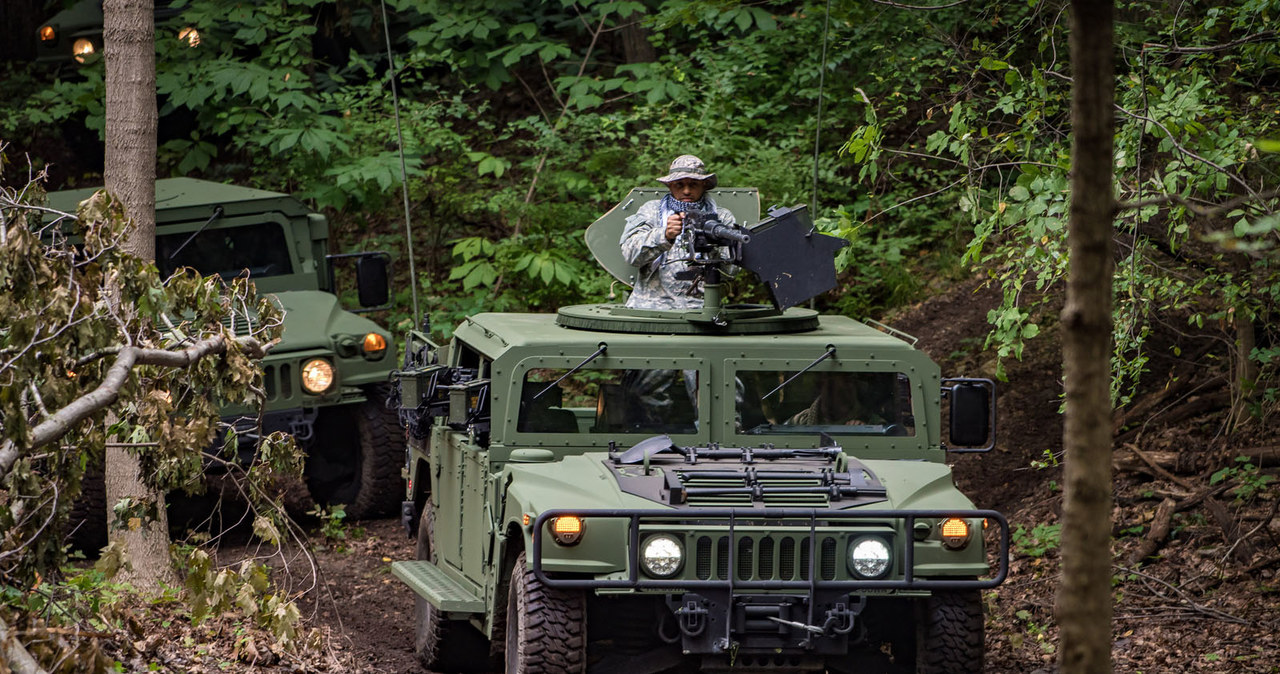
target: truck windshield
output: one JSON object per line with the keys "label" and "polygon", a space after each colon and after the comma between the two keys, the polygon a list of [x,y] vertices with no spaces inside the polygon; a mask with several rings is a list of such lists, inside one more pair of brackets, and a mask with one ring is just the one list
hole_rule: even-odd
{"label": "truck windshield", "polygon": [[915,430],[909,378],[905,374],[892,372],[847,372],[811,371],[800,375],[776,391],[778,387],[797,373],[784,371],[750,371],[738,370],[736,413],[740,432],[746,434],[795,434],[824,432],[830,435],[869,435],[914,436]]}
{"label": "truck windshield", "polygon": [[156,241],[156,264],[161,274],[167,277],[180,267],[192,267],[205,276],[216,275],[232,279],[247,270],[254,279],[292,273],[288,246],[283,227],[276,223],[261,224],[216,228],[203,231],[183,247],[191,234],[187,232],[159,234]]}
{"label": "truck windshield", "polygon": [[697,394],[698,374],[696,370],[662,369],[582,369],[556,383],[569,369],[536,368],[528,371],[523,383],[517,431],[525,433],[691,434],[697,432]]}

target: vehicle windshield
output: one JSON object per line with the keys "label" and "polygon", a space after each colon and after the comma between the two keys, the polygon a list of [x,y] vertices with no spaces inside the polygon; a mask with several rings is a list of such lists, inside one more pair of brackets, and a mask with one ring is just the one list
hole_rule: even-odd
{"label": "vehicle windshield", "polygon": [[915,436],[915,430],[909,378],[905,374],[890,372],[849,372],[811,371],[798,375],[793,371],[759,370],[738,370],[737,377],[736,415],[741,433],[754,435],[815,433],[824,432],[830,435]]}
{"label": "vehicle windshield", "polygon": [[161,274],[167,277],[180,267],[192,267],[205,276],[216,275],[229,279],[240,275],[246,269],[254,279],[293,273],[284,228],[276,222],[239,226],[214,228],[199,232],[190,242],[183,245],[191,235],[190,231],[158,235],[156,243],[156,264]]}
{"label": "vehicle windshield", "polygon": [[584,369],[564,377],[568,369],[538,368],[529,370],[523,382],[517,430],[524,433],[691,434],[697,432],[697,398],[698,372],[694,370],[666,369]]}

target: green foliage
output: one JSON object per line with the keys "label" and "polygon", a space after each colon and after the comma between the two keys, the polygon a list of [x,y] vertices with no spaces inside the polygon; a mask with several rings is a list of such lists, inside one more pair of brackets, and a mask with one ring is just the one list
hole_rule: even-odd
{"label": "green foliage", "polygon": [[1022,525],[1018,525],[1011,534],[1013,548],[1016,553],[1029,557],[1043,557],[1049,552],[1059,547],[1060,543],[1061,524],[1051,524],[1039,523],[1029,530]]}
{"label": "green foliage", "polygon": [[[985,345],[999,356],[998,374],[1055,320],[1048,306],[1066,278],[1071,126],[1064,3],[1003,0],[921,12],[866,3],[833,3],[807,2],[712,0],[586,0],[552,3],[393,0],[389,6],[419,278],[400,283],[390,323],[407,324],[409,288],[416,285],[438,327],[480,310],[547,310],[559,303],[609,298],[610,281],[589,263],[579,232],[631,187],[650,183],[676,154],[697,153],[719,173],[722,185],[758,185],[765,205],[814,203],[819,228],[851,241],[838,260],[842,291],[820,301],[841,313],[871,317],[917,299],[930,288],[980,272],[1004,292]],[[1274,249],[1277,199],[1266,195],[1277,171],[1280,99],[1273,87],[1280,51],[1274,40],[1247,39],[1276,8],[1275,0],[1172,9],[1146,0],[1128,0],[1117,5],[1116,189],[1118,198],[1113,400],[1128,403],[1155,355],[1149,343],[1159,321],[1179,320],[1198,327],[1245,318],[1267,330],[1280,299]],[[191,121],[161,149],[161,165],[168,172],[213,174],[301,195],[328,209],[344,249],[360,248],[372,227],[384,232],[402,181],[378,7],[327,0],[227,8],[216,0],[187,0],[171,25],[200,25],[202,44],[194,50],[175,40],[158,41],[160,86],[166,118]],[[35,92],[0,123],[13,135],[83,119],[90,128],[101,128],[101,64]],[[1274,360],[1264,363],[1253,412],[1260,417],[1277,408]]]}
{"label": "green foliage", "polygon": [[1232,490],[1238,503],[1248,502],[1267,490],[1269,484],[1275,481],[1275,476],[1266,474],[1262,474],[1258,466],[1254,465],[1248,457],[1240,456],[1235,459],[1236,465],[1222,468],[1212,474],[1210,480],[1210,484],[1217,484],[1226,480],[1234,480],[1239,484]]}
{"label": "green foliage", "polygon": [[[181,272],[161,280],[154,265],[126,253],[122,245],[132,226],[124,217],[121,205],[102,191],[83,203],[78,216],[52,213],[47,224],[29,200],[39,198],[39,184],[0,192],[0,325],[0,376],[7,384],[0,389],[0,493],[0,526],[8,533],[0,542],[0,578],[22,585],[58,566],[64,554],[61,541],[68,512],[80,491],[82,478],[89,463],[101,464],[108,438],[115,438],[138,459],[146,486],[157,491],[198,488],[205,461],[217,459],[202,452],[212,444],[219,421],[218,401],[257,405],[263,372],[250,355],[250,343],[238,341],[223,321],[234,314],[243,326],[252,313],[260,326],[253,336],[265,344],[279,337],[279,306],[257,294],[245,277],[230,282]],[[256,462],[248,467],[248,483],[256,502],[265,501],[267,474],[301,470],[296,448],[277,439],[266,444]],[[122,362],[126,346],[173,354],[201,343],[221,343],[221,355],[198,357],[188,367]],[[136,528],[157,516],[157,503],[144,499],[125,499],[113,505],[112,526]],[[91,404],[79,418],[69,410]],[[64,445],[78,451],[50,451]]]}

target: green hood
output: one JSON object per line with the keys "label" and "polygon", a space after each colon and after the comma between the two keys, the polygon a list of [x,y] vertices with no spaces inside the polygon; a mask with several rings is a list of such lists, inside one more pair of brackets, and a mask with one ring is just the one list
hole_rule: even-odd
{"label": "green hood", "polygon": [[370,320],[342,309],[336,296],[322,291],[283,291],[274,294],[279,300],[285,311],[282,342],[273,349],[274,354],[313,349],[333,349],[333,337],[341,335],[351,335],[359,339],[369,332],[377,332],[387,338],[390,344],[390,334]]}

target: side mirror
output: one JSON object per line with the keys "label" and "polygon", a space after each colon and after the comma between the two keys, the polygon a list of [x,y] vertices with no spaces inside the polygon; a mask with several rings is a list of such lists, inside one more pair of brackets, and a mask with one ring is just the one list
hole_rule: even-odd
{"label": "side mirror", "polygon": [[388,272],[389,256],[384,253],[377,253],[358,258],[356,265],[357,277],[357,288],[359,303],[362,308],[380,307],[387,304],[389,299],[389,276]]}
{"label": "side mirror", "polygon": [[389,277],[390,255],[383,251],[329,255],[325,257],[331,266],[335,260],[355,258],[358,302],[361,309],[351,311],[362,312],[380,310],[390,308]]}
{"label": "side mirror", "polygon": [[995,429],[995,384],[990,380],[980,379],[957,378],[944,380],[943,397],[949,399],[949,442],[945,449],[955,452],[986,452],[994,447]]}

